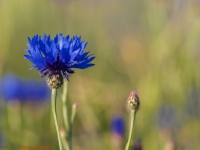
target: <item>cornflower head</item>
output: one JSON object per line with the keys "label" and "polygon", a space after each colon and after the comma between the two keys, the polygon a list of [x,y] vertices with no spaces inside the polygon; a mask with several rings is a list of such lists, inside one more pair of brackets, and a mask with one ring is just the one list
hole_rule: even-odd
{"label": "cornflower head", "polygon": [[24,81],[23,86],[23,100],[26,102],[36,103],[39,102],[44,102],[49,99],[50,99],[50,91],[46,84],[45,83],[45,82],[38,81],[32,80],[28,80],[30,81]]}
{"label": "cornflower head", "polygon": [[162,106],[161,107],[158,113],[157,118],[157,124],[158,128],[162,130],[165,129],[171,129],[169,130],[175,129],[178,125],[177,118],[177,114],[176,109],[169,105],[170,104],[166,104]]}
{"label": "cornflower head", "polygon": [[139,107],[140,103],[140,102],[139,98],[137,94],[134,90],[132,91],[131,91],[130,95],[129,95],[127,103],[128,103],[128,107],[130,108],[130,127],[128,140],[126,145],[125,150],[129,150],[132,144],[133,133],[134,129],[134,125],[136,113]]}
{"label": "cornflower head", "polygon": [[114,117],[111,123],[112,129],[113,134],[118,136],[123,137],[125,128],[125,124],[123,118],[121,116],[117,116],[115,117]]}
{"label": "cornflower head", "polygon": [[138,110],[140,105],[140,101],[138,96],[136,92],[136,91],[133,90],[133,92],[132,90],[128,98],[128,99],[127,103],[128,101],[128,105],[131,110],[133,110],[137,111]]}
{"label": "cornflower head", "polygon": [[117,115],[113,117],[111,123],[112,134],[111,135],[111,147],[112,145],[111,149],[118,150],[122,149],[124,139],[125,127],[125,123],[123,117],[119,115]]}
{"label": "cornflower head", "polygon": [[21,91],[22,85],[22,81],[17,77],[13,75],[7,75],[3,77],[0,82],[0,89],[1,93],[0,91],[2,97],[6,102],[13,101],[21,101],[22,95]]}
{"label": "cornflower head", "polygon": [[84,52],[84,50],[87,44],[87,42],[83,41],[81,41],[81,37],[75,36],[73,36],[70,40],[70,36],[68,34],[65,38],[62,34],[58,35],[56,35],[53,40],[51,39],[49,35],[44,34],[42,37],[38,35],[33,36],[33,38],[28,38],[28,50],[25,51],[29,54],[28,55],[24,55],[25,59],[27,59],[33,63],[34,64],[30,69],[36,68],[36,69],[40,71],[41,78],[42,77],[46,77],[47,79],[47,83],[51,89],[57,89],[62,86],[64,78],[68,80],[69,82],[69,75],[75,73],[74,68],[83,69],[85,69],[94,65],[94,64],[90,63],[95,57],[91,55],[87,55],[90,53],[88,52]]}

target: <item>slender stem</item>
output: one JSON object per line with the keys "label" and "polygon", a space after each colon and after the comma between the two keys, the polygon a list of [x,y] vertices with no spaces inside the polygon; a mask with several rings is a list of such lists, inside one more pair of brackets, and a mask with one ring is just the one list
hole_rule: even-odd
{"label": "slender stem", "polygon": [[[62,142],[64,146],[66,149],[67,150],[69,150],[69,147],[67,142],[65,138],[65,137],[60,138],[62,139]],[[64,148],[64,150],[65,150],[65,149]]]}
{"label": "slender stem", "polygon": [[52,110],[55,123],[57,133],[58,139],[60,150],[63,150],[60,136],[59,127],[57,118],[56,109],[56,101],[57,93],[57,89],[52,89],[51,102],[52,100]]}
{"label": "slender stem", "polygon": [[67,132],[69,131],[69,123],[68,119],[69,121],[68,117],[68,113],[67,109],[68,105],[67,96],[67,82],[64,82],[63,95],[62,96],[63,106],[62,104],[63,108],[63,113],[64,125]]}
{"label": "slender stem", "polygon": [[69,149],[72,150],[72,125],[70,123],[70,130],[68,132],[68,137]]}
{"label": "slender stem", "polygon": [[134,123],[136,114],[136,110],[131,110],[130,119],[130,128],[128,141],[126,145],[125,150],[129,150],[132,143],[132,139],[134,130]]}
{"label": "slender stem", "polygon": [[70,150],[72,150],[72,129],[73,125],[77,110],[77,104],[75,104],[77,103],[73,104],[72,109],[72,111],[70,123],[70,129],[68,133],[69,138],[68,136],[68,138]]}
{"label": "slender stem", "polygon": [[63,150],[69,150],[69,146],[67,141],[66,138],[66,133],[65,129],[61,130],[60,132],[62,143],[65,149]]}
{"label": "slender stem", "polygon": [[62,100],[63,104],[62,103],[63,111],[63,117],[65,129],[67,133],[66,135],[67,143],[65,140],[65,144],[67,147],[67,149],[72,150],[71,133],[71,127],[70,122],[68,116],[68,107],[67,94],[67,90],[68,90],[67,86],[68,86],[67,82],[64,82],[63,92],[62,96]]}
{"label": "slender stem", "polygon": [[70,123],[72,127],[74,122],[74,121],[77,111],[77,104],[75,102],[72,106],[72,113],[71,118],[71,122]]}

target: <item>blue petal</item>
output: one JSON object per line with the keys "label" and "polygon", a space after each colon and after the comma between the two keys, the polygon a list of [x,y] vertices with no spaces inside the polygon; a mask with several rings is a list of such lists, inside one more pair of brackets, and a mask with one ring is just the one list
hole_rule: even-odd
{"label": "blue petal", "polygon": [[54,38],[54,42],[57,43],[58,43],[58,36],[57,34]]}
{"label": "blue petal", "polygon": [[60,34],[59,41],[59,49],[61,50],[63,47],[64,40],[62,34]]}
{"label": "blue petal", "polygon": [[73,67],[73,68],[86,69],[86,68],[94,66],[96,64],[83,64],[78,67]]}
{"label": "blue petal", "polygon": [[75,57],[78,55],[80,50],[77,50],[71,53],[71,57],[69,62],[70,64],[73,60],[74,62]]}
{"label": "blue petal", "polygon": [[[91,58],[86,59],[77,63],[72,66],[72,68],[77,68],[84,69],[85,65],[88,66],[86,64],[90,65],[88,63],[92,61],[95,57],[91,57]],[[87,67],[86,66],[86,68],[87,68]]]}
{"label": "blue petal", "polygon": [[70,60],[71,55],[69,54],[69,50],[64,48],[63,47],[62,51],[59,52],[60,56],[60,58],[64,64],[68,64]]}
{"label": "blue petal", "polygon": [[78,61],[84,60],[89,53],[90,52],[86,52],[81,55],[78,55],[75,60]]}

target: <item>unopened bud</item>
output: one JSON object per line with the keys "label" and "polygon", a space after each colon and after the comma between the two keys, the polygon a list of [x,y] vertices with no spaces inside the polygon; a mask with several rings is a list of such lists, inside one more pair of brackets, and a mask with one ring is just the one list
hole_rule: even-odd
{"label": "unopened bud", "polygon": [[137,111],[139,107],[140,103],[139,97],[138,96],[136,92],[134,91],[132,91],[129,96],[128,99],[127,104],[128,102],[128,107],[132,109],[132,110],[136,110]]}
{"label": "unopened bud", "polygon": [[77,109],[77,103],[74,103],[72,106],[73,109]]}
{"label": "unopened bud", "polygon": [[66,132],[64,128],[61,128],[60,131],[60,135],[62,138],[66,137]]}
{"label": "unopened bud", "polygon": [[63,82],[63,78],[62,74],[57,73],[59,74],[49,75],[48,77],[46,81],[47,81],[48,86],[52,89],[57,89],[62,86]]}

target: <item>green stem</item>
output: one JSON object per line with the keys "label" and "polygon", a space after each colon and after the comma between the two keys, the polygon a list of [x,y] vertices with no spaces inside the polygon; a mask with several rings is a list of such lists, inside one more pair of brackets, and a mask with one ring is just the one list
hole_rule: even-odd
{"label": "green stem", "polygon": [[132,139],[134,130],[134,123],[136,114],[136,110],[131,110],[130,118],[131,116],[130,121],[130,128],[128,141],[126,145],[125,150],[129,150],[132,143]]}
{"label": "green stem", "polygon": [[60,136],[59,127],[57,118],[56,109],[56,101],[57,93],[57,89],[52,89],[51,102],[52,100],[52,110],[55,123],[57,133],[58,139],[60,150],[63,150]]}
{"label": "green stem", "polygon": [[72,111],[70,123],[70,129],[68,133],[69,137],[68,136],[69,146],[70,150],[72,150],[72,129],[73,125],[77,110],[77,104],[73,104],[72,109]]}
{"label": "green stem", "polygon": [[66,136],[67,142],[65,142],[65,145],[68,147],[66,148],[70,150],[72,149],[71,134],[71,128],[68,116],[68,107],[67,94],[67,90],[68,90],[67,86],[68,86],[67,82],[64,82],[63,92],[62,99],[63,105],[62,103],[63,111],[63,117],[65,129],[67,133]]}
{"label": "green stem", "polygon": [[70,123],[72,127],[74,122],[74,121],[77,111],[77,104],[75,102],[72,107],[72,113],[71,118],[71,122]]}
{"label": "green stem", "polygon": [[65,150],[69,150],[69,148],[66,138],[66,136],[62,136],[64,137],[61,136],[61,137],[62,143],[65,149]]}
{"label": "green stem", "polygon": [[67,82],[64,82],[63,95],[62,96],[63,106],[62,104],[63,108],[63,113],[64,125],[67,132],[69,131],[69,123],[68,119],[69,121],[68,117],[68,113],[67,109],[68,105],[67,98]]}
{"label": "green stem", "polygon": [[69,146],[69,150],[72,150],[72,132],[71,128],[72,128],[70,123],[70,129],[68,133],[68,140]]}

